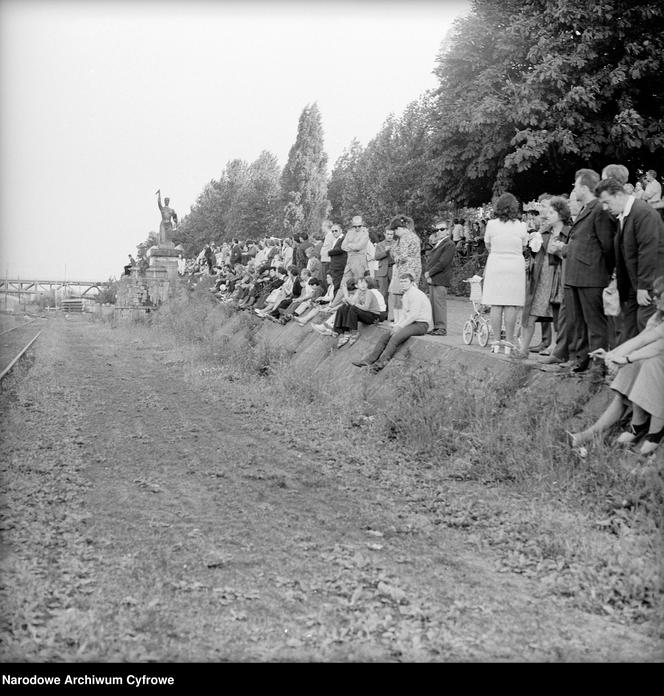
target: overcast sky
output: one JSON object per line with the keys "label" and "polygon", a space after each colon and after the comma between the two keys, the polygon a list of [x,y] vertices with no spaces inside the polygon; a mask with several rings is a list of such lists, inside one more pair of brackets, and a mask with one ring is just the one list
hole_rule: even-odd
{"label": "overcast sky", "polygon": [[295,139],[299,114],[308,103],[319,102],[330,168],[355,136],[366,146],[390,112],[399,113],[425,90],[437,86],[432,72],[439,46],[455,18],[468,12],[470,1],[444,0],[424,2],[246,2],[122,1],[0,0],[0,272],[13,278],[100,280],[119,276],[127,256],[160,223],[154,192],[159,187],[182,219],[206,183],[219,176],[227,161],[238,157],[252,162],[264,148],[276,154],[282,167]]}

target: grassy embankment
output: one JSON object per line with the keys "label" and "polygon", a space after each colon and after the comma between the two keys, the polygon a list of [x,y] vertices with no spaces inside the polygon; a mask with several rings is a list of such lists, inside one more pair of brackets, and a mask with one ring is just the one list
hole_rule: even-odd
{"label": "grassy embankment", "polygon": [[[312,452],[323,453],[329,448],[348,453],[341,465],[353,474],[383,480],[399,500],[411,501],[433,524],[466,529],[480,552],[495,553],[502,569],[539,579],[545,591],[558,595],[589,612],[609,614],[622,621],[649,621],[659,636],[664,637],[662,600],[663,594],[664,452],[659,451],[654,461],[640,463],[633,453],[617,451],[610,446],[611,438],[593,448],[585,462],[573,458],[562,437],[568,421],[584,406],[564,407],[552,402],[550,394],[524,386],[524,374],[517,370],[509,383],[474,376],[456,368],[447,371],[444,378],[433,368],[413,366],[398,376],[398,396],[382,406],[361,398],[353,401],[331,381],[322,381],[315,371],[291,365],[286,352],[264,344],[254,335],[262,322],[250,313],[238,313],[217,303],[205,288],[180,295],[152,315],[151,326],[132,325],[131,330],[180,352],[189,379],[201,389],[202,398],[233,400],[239,409],[248,409],[279,438],[308,443]],[[218,328],[231,322],[236,333],[244,333],[247,341],[229,343],[228,334]]]}

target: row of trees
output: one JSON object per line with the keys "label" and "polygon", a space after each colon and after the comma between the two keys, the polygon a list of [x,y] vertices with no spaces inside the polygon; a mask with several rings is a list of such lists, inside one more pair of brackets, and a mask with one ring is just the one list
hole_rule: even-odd
{"label": "row of trees", "polygon": [[659,87],[664,66],[664,4],[659,1],[596,0],[592,3],[563,0],[474,0],[469,14],[459,19],[443,42],[434,69],[440,87],[422,95],[397,116],[391,114],[366,148],[354,139],[327,175],[321,115],[316,103],[305,108],[300,118],[296,140],[282,171],[274,155],[266,151],[252,164],[236,159],[227,164],[219,179],[207,184],[179,229],[186,250],[198,250],[205,241],[299,233],[317,234],[326,216],[347,225],[351,215],[362,214],[370,226],[380,227],[398,210],[413,216],[418,226],[426,226],[436,214],[485,203],[494,195],[508,189],[525,201],[542,192],[570,191],[574,171],[583,165],[598,169],[611,161],[626,164],[635,175],[664,161],[664,94]]}

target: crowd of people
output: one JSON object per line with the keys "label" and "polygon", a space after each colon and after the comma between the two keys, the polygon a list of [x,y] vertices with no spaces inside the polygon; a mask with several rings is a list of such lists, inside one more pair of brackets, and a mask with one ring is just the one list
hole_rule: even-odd
{"label": "crowd of people", "polygon": [[[415,231],[413,219],[406,215],[395,215],[380,233],[371,232],[358,214],[345,231],[340,224],[325,222],[321,238],[311,239],[305,234],[283,239],[275,237],[206,245],[194,260],[180,259],[179,274],[191,277],[215,275],[214,292],[219,301],[282,325],[291,321],[336,339],[337,349],[356,342],[362,325],[381,324],[386,330],[367,355],[352,364],[379,372],[406,340],[415,335],[447,336],[447,295],[455,264],[470,253],[487,260],[483,274],[482,304],[490,314],[491,346],[509,345],[516,360],[537,352],[541,368],[547,371],[590,375],[609,380],[619,397],[600,421],[581,433],[568,433],[569,441],[577,452],[631,409],[632,421],[620,443],[640,441],[643,454],[653,451],[664,437],[664,228],[661,191],[656,172],[648,171],[644,180],[629,184],[629,173],[623,165],[609,165],[600,173],[585,168],[576,172],[572,190],[558,195],[543,194],[525,211],[508,191],[493,201],[491,220],[468,221],[462,218],[438,218],[424,241]],[[541,326],[541,342],[531,346],[537,324]]]}

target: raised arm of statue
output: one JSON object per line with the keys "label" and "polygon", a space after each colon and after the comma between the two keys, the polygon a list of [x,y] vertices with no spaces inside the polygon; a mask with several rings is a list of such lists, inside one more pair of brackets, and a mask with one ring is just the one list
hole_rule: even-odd
{"label": "raised arm of statue", "polygon": [[160,190],[159,188],[156,193],[158,197],[157,204],[158,202],[158,209],[161,211],[163,207],[161,199],[161,195]]}

